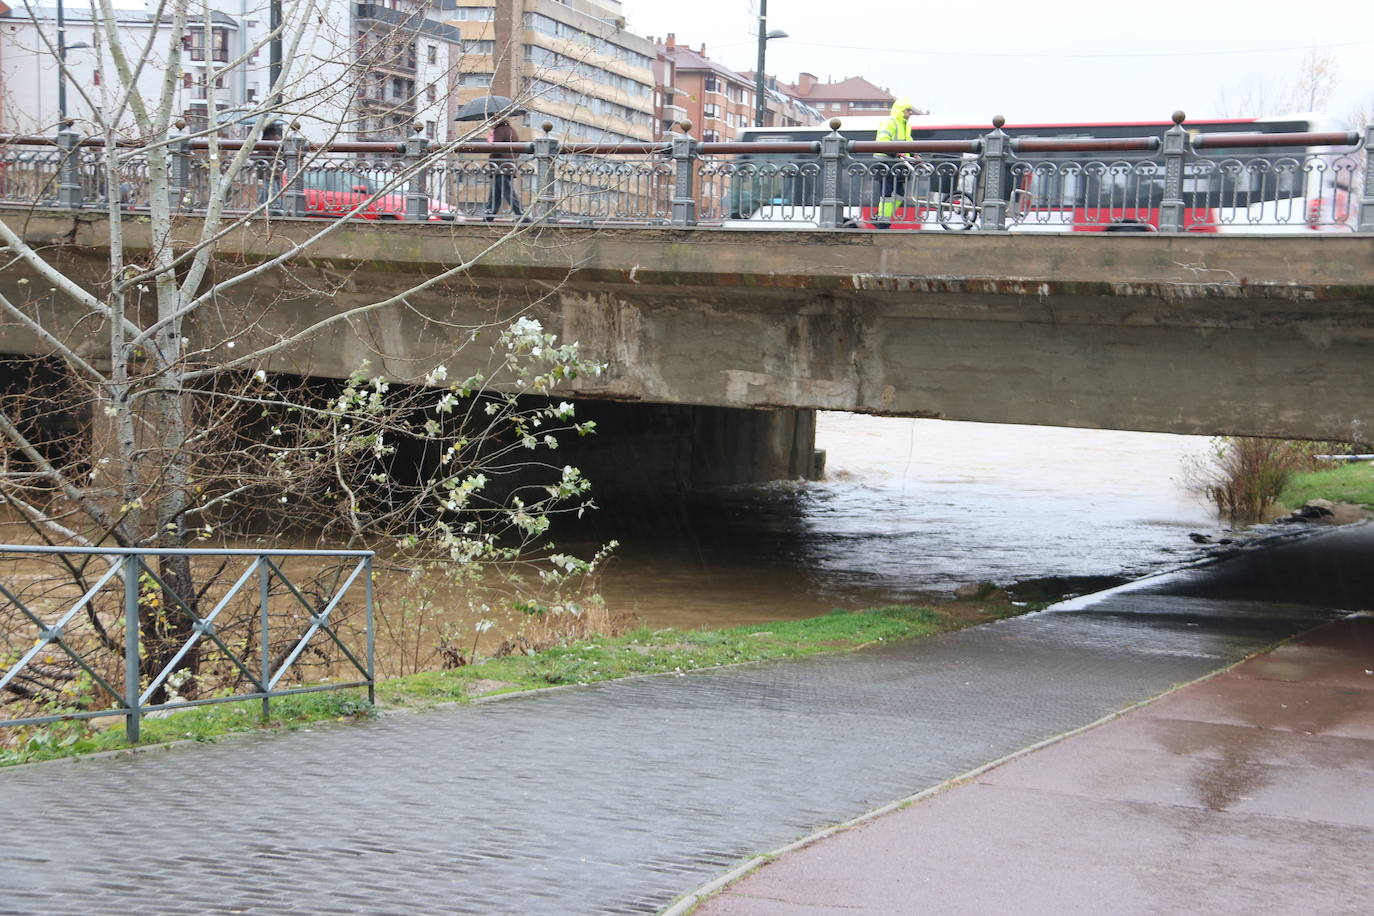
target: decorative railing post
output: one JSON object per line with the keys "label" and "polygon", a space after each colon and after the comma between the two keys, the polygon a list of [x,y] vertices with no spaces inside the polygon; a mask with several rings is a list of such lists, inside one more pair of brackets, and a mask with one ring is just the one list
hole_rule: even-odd
{"label": "decorative railing post", "polygon": [[848,141],[838,132],[842,122],[838,119],[832,119],[828,122],[832,132],[820,140],[820,151],[822,171],[822,191],[818,221],[820,228],[839,228],[844,222],[845,203],[839,193],[840,176],[842,165],[848,154]]}
{"label": "decorative railing post", "polygon": [[1358,224],[1358,231],[1365,232],[1374,232],[1374,124],[1365,128],[1364,146],[1365,158],[1362,196],[1359,213]]}
{"label": "decorative railing post", "polygon": [[1187,130],[1182,126],[1186,116],[1180,109],[1172,114],[1174,125],[1164,134],[1163,151],[1165,164],[1164,185],[1160,208],[1160,232],[1183,232],[1185,203],[1183,199],[1184,161],[1187,150]]}
{"label": "decorative railing post", "polygon": [[694,180],[698,154],[698,141],[687,132],[691,129],[691,122],[685,121],[680,124],[683,133],[672,136],[671,155],[675,165],[671,220],[673,226],[691,226],[696,224],[697,216],[697,204],[694,194]]}
{"label": "decorative railing post", "polygon": [[534,154],[536,166],[536,192],[532,207],[532,218],[540,221],[550,216],[554,212],[557,201],[555,189],[556,185],[556,159],[559,148],[559,141],[550,136],[553,126],[552,122],[544,121],[541,126],[544,136],[536,138],[533,142]]}
{"label": "decorative railing post", "polygon": [[174,140],[169,146],[170,158],[170,168],[168,192],[168,203],[172,212],[187,208],[190,202],[191,184],[190,176],[191,164],[190,145],[188,137],[182,136]]}
{"label": "decorative railing post", "polygon": [[405,218],[409,221],[427,221],[429,216],[429,199],[427,191],[428,165],[426,160],[430,141],[422,134],[423,126],[417,122],[414,126],[414,134],[404,141],[404,153],[407,169],[415,169],[406,185],[405,200]]}
{"label": "decorative railing post", "polygon": [[1003,180],[1008,152],[1008,136],[1002,129],[1006,119],[998,114],[992,119],[993,131],[984,136],[982,158],[983,197],[981,205],[981,228],[988,230],[1006,230],[1007,203]]}
{"label": "decorative railing post", "polygon": [[138,554],[128,554],[122,558],[124,593],[124,703],[126,710],[126,738],[130,744],[136,744],[140,741],[141,719],[140,695],[141,691],[141,671],[139,645],[140,630],[139,611],[139,582],[140,560]]}
{"label": "decorative railing post", "polygon": [[79,136],[72,128],[70,120],[62,122],[57,135],[57,144],[61,151],[61,158],[58,182],[58,206],[68,208],[79,208],[83,206],[83,195],[80,177],[80,163]]}
{"label": "decorative railing post", "polygon": [[[284,215],[302,217],[306,215],[306,201],[304,191],[304,172],[303,167],[307,144],[306,139],[295,132],[280,140],[280,152],[284,166],[284,172],[287,183],[282,195],[283,210]],[[298,130],[299,125],[294,122],[291,126],[293,131]]]}

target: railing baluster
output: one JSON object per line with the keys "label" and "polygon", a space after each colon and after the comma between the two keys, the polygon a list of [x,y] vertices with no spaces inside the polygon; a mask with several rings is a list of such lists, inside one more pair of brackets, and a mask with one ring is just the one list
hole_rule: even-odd
{"label": "railing baluster", "polygon": [[534,139],[533,143],[536,166],[536,190],[534,199],[531,203],[531,217],[536,220],[544,219],[553,214],[557,202],[555,193],[556,171],[556,159],[559,147],[559,141],[550,135],[554,125],[546,120],[541,126],[545,136]]}
{"label": "railing baluster", "polygon": [[682,133],[673,137],[671,154],[675,164],[675,178],[673,195],[671,223],[675,226],[694,226],[697,220],[697,205],[694,193],[694,183],[695,171],[698,159],[697,140],[688,133],[691,127],[690,121],[681,123]]}
{"label": "railing baluster", "polygon": [[820,228],[837,228],[843,224],[845,204],[840,195],[840,173],[847,155],[847,140],[839,133],[840,119],[831,119],[829,123],[832,132],[821,139],[822,196],[818,221]]}
{"label": "railing baluster", "polygon": [[65,208],[79,208],[83,206],[83,197],[80,176],[80,160],[79,135],[72,129],[70,120],[62,124],[57,136],[57,143],[62,152],[58,188],[58,205]]}
{"label": "railing baluster", "polygon": [[427,179],[428,167],[425,161],[430,141],[420,132],[424,129],[417,122],[414,126],[415,133],[404,142],[404,152],[407,167],[415,169],[407,184],[405,194],[405,219],[413,221],[427,221],[429,216],[429,199],[427,193]]}
{"label": "railing baluster", "polygon": [[1374,232],[1374,124],[1365,127],[1364,136],[1364,151],[1365,155],[1362,196],[1359,213],[1358,230],[1362,232]]}
{"label": "railing baluster", "polygon": [[[283,159],[288,185],[282,193],[284,214],[288,216],[302,217],[306,215],[306,203],[304,191],[304,180],[303,165],[307,144],[305,138],[296,133],[283,138],[280,142],[280,153]],[[277,193],[278,187],[269,188],[269,195]]]}
{"label": "railing baluster", "polygon": [[1187,150],[1187,132],[1183,125],[1186,115],[1182,110],[1173,112],[1172,119],[1175,125],[1165,133],[1163,152],[1165,164],[1164,186],[1160,208],[1160,230],[1164,232],[1183,232],[1185,204],[1183,197],[1184,161]]}
{"label": "railing baluster", "polygon": [[982,153],[982,172],[984,192],[981,209],[981,229],[1000,231],[1006,229],[1007,202],[1003,185],[1003,172],[1007,157],[1008,136],[1002,129],[1006,119],[998,114],[992,119],[993,131],[984,136],[984,147]]}

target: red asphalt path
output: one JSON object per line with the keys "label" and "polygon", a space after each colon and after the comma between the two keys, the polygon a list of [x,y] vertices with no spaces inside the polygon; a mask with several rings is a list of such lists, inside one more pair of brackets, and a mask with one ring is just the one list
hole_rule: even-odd
{"label": "red asphalt path", "polygon": [[1163,913],[1374,914],[1374,616],[1362,615],[1323,626],[1223,673],[1185,687],[1125,715],[983,772],[914,804],[799,848],[729,886],[693,911],[698,916],[820,916],[827,914],[1158,914]]}

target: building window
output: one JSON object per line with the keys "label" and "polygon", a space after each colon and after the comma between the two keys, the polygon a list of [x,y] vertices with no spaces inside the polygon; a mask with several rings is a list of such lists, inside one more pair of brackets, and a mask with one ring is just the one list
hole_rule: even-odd
{"label": "building window", "polygon": [[438,52],[437,46],[433,45],[427,45],[427,63],[432,64],[437,64]]}
{"label": "building window", "polygon": [[[183,37],[183,46],[189,53],[191,60],[196,61],[202,61],[206,59],[206,51],[204,31],[203,27],[191,27]],[[228,62],[229,33],[227,28],[211,28],[211,59],[216,62]]]}
{"label": "building window", "polygon": [[429,102],[435,102],[437,99],[437,88],[435,84],[429,84],[426,89],[426,100]]}
{"label": "building window", "polygon": [[716,76],[709,76],[704,79],[703,91],[709,93],[721,93],[721,82]]}
{"label": "building window", "polygon": [[93,85],[97,86],[101,85],[102,77],[101,72],[98,68],[93,71]]}
{"label": "building window", "polygon": [[428,139],[436,139],[437,133],[437,126],[435,121],[425,121],[425,134]]}
{"label": "building window", "polygon": [[447,12],[445,18],[456,21],[491,21],[494,17],[494,7],[483,7],[461,6]]}
{"label": "building window", "polygon": [[463,73],[458,76],[456,83],[459,87],[491,87],[493,80],[493,74],[487,73]]}
{"label": "building window", "polygon": [[719,105],[713,104],[707,104],[703,106],[703,118],[721,120],[721,109]]}
{"label": "building window", "polygon": [[718,142],[720,139],[720,132],[713,130],[706,130],[702,132],[702,142]]}

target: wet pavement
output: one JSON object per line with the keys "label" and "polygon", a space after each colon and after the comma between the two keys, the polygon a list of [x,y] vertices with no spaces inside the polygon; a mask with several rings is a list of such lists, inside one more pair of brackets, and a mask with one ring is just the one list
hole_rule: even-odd
{"label": "wet pavement", "polygon": [[[1333,618],[1333,607],[1373,606],[1368,557],[1374,556],[1374,527],[1339,531],[1046,612],[933,638],[840,656],[629,680],[383,719],[372,723],[0,770],[0,913],[361,913],[650,914],[744,861],[1149,698]],[[1232,601],[1208,583],[1246,563],[1261,563],[1273,584]],[[1089,797],[1057,813],[1054,837],[1090,858],[1093,844],[1073,839],[1094,815]],[[1348,836],[1332,831],[1318,861],[1294,830],[1283,867],[1327,869],[1326,852]],[[1007,836],[990,829],[972,833],[983,845],[966,865],[975,870],[1001,860]],[[1360,708],[1348,720],[1369,723],[1369,710]],[[1322,565],[1334,554],[1355,567]],[[1244,793],[1218,784],[1216,798]],[[1182,806],[1201,820],[1207,808]]]}
{"label": "wet pavement", "polygon": [[1374,896],[1374,616],[1359,616],[1326,625],[1220,675],[1183,688],[1124,716],[1004,764],[906,808],[804,846],[734,884],[696,910],[698,916],[811,916],[817,914],[1166,913],[1367,914]]}

